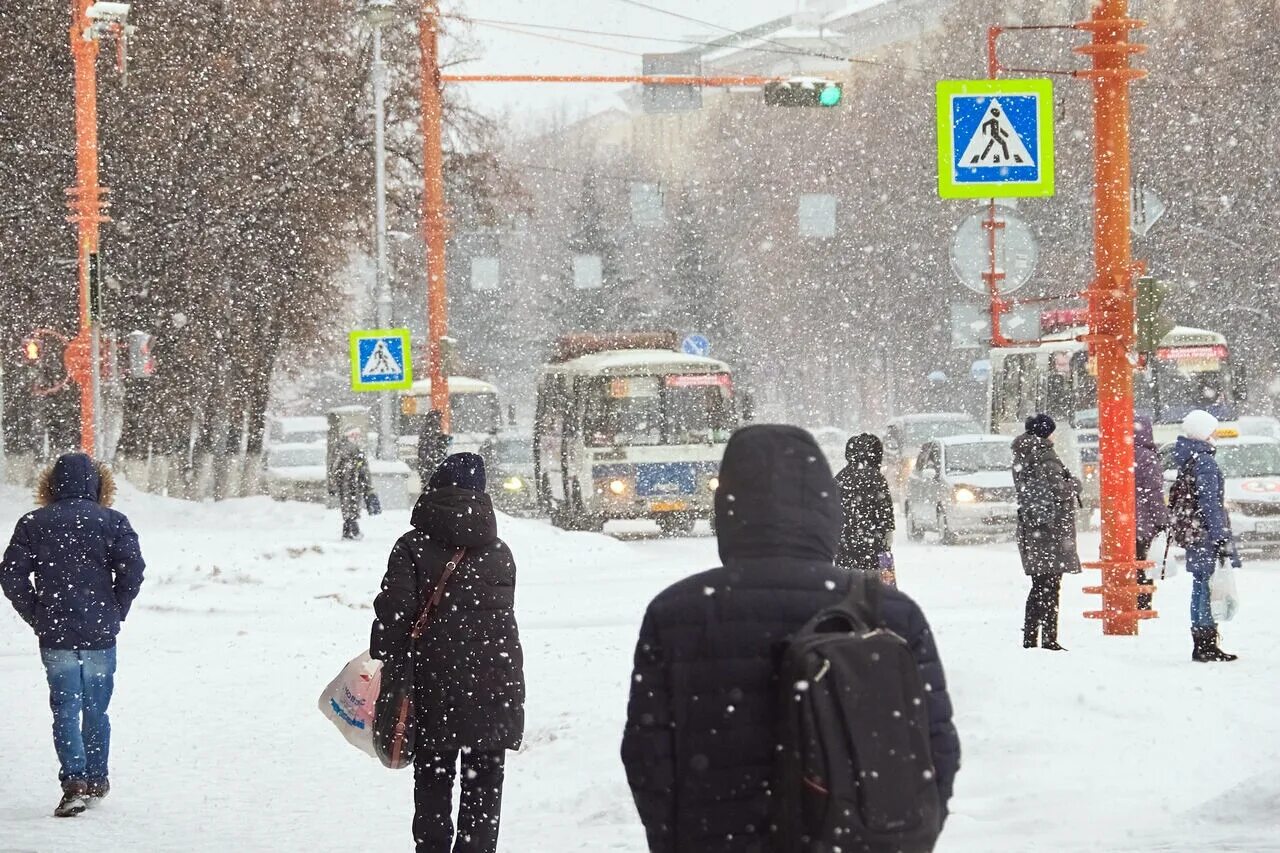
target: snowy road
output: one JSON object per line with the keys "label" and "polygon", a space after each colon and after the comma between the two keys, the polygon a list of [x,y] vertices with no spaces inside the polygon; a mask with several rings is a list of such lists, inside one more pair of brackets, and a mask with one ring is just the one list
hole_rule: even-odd
{"label": "snowy road", "polygon": [[[363,544],[338,543],[336,516],[315,507],[250,500],[214,506],[173,502],[126,491],[120,502],[138,527],[151,568],[122,640],[114,701],[113,796],[95,812],[72,822],[48,818],[58,794],[44,683],[33,637],[6,606],[0,617],[0,663],[6,724],[0,730],[0,851],[63,851],[89,845],[98,852],[410,850],[411,774],[389,772],[347,746],[314,708],[320,688],[366,643],[373,596],[389,546],[408,519],[402,512],[373,520]],[[1189,579],[1178,575],[1156,599],[1166,613],[1136,640],[1105,639],[1078,614],[1091,604],[1079,591],[1090,575],[1069,579],[1064,599],[1063,655],[1023,651],[1019,643],[1024,581],[1011,545],[943,548],[925,545],[899,549],[900,581],[924,606],[935,628],[951,681],[965,753],[951,820],[939,851],[1280,851],[1280,627],[1280,563],[1256,563],[1241,576],[1244,610],[1223,643],[1244,658],[1233,666],[1192,666],[1186,616]],[[520,563],[518,602],[529,680],[528,744],[509,764],[502,849],[511,853],[645,850],[617,755],[634,634],[646,600],[669,582],[715,563],[714,539],[637,540],[558,532],[536,522],[507,521],[503,530]],[[0,488],[0,517],[6,528],[27,505],[25,494]]]}

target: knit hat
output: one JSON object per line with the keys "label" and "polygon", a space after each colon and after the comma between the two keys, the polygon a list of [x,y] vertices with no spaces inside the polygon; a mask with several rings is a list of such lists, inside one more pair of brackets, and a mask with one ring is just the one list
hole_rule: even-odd
{"label": "knit hat", "polygon": [[1219,426],[1219,422],[1217,418],[1205,410],[1194,410],[1186,416],[1182,424],[1182,431],[1185,436],[1193,440],[1208,441],[1213,437]]}
{"label": "knit hat", "polygon": [[484,493],[487,484],[485,466],[482,456],[472,453],[459,453],[448,456],[430,479],[429,488],[433,490],[450,487],[455,487],[475,492]]}
{"label": "knit hat", "polygon": [[1046,439],[1050,437],[1056,430],[1056,423],[1052,417],[1047,414],[1041,413],[1027,418],[1025,422],[1025,428],[1027,433]]}

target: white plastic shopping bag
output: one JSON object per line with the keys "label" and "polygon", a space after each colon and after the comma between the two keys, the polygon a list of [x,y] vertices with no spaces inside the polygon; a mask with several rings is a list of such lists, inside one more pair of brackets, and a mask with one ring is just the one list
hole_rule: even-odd
{"label": "white plastic shopping bag", "polygon": [[319,709],[339,730],[350,743],[372,757],[377,758],[373,735],[373,721],[381,679],[382,662],[371,658],[367,649],[348,663],[334,680],[326,687],[319,700]]}
{"label": "white plastic shopping bag", "polygon": [[1211,576],[1210,585],[1210,605],[1212,616],[1216,622],[1222,622],[1231,621],[1239,609],[1239,598],[1235,578],[1235,569],[1229,566],[1224,565],[1218,567]]}

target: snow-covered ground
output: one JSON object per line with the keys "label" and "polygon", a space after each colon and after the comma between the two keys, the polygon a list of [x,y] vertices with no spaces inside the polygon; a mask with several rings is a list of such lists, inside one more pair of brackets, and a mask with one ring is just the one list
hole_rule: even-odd
{"label": "snow-covered ground", "polygon": [[[9,851],[383,851],[410,850],[411,774],[389,772],[347,745],[315,708],[320,689],[366,644],[373,598],[390,544],[408,522],[403,511],[371,520],[364,543],[340,544],[338,517],[317,507],[258,499],[203,506],[145,496],[125,487],[119,502],[141,533],[149,575],[122,638],[113,721],[112,795],[100,808],[74,821],[50,818],[58,793],[44,681],[33,637],[6,606],[0,614],[0,675],[5,723],[0,728],[0,850]],[[1079,616],[1094,603],[1080,592],[1089,573],[1066,582],[1062,639],[1071,653],[1026,652],[1019,645],[1025,582],[1010,544],[948,548],[902,545],[898,555],[900,583],[926,607],[948,668],[965,760],[941,851],[1271,851],[1280,843],[1280,563],[1252,563],[1240,578],[1243,612],[1225,631],[1225,647],[1243,656],[1236,665],[1192,665],[1187,624],[1188,578],[1178,574],[1156,599],[1165,614],[1135,639],[1102,638],[1099,626]],[[502,850],[514,853],[645,850],[617,755],[634,637],[646,601],[666,584],[716,562],[714,539],[664,540],[560,533],[538,522],[506,520],[502,528],[520,563],[518,603],[529,685],[527,746],[508,765]],[[0,487],[0,518],[6,529],[30,503],[19,490]]]}

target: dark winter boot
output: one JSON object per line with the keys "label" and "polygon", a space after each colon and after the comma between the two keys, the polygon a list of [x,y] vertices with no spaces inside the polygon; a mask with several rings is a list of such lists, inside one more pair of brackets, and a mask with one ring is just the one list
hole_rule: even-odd
{"label": "dark winter boot", "polygon": [[87,794],[87,784],[82,780],[68,780],[63,783],[63,796],[55,810],[54,816],[64,818],[77,816],[85,811],[88,805]]}
{"label": "dark winter boot", "polygon": [[107,779],[89,780],[87,784],[87,797],[92,801],[99,801],[105,798],[110,792],[110,785]]}
{"label": "dark winter boot", "polygon": [[1192,628],[1194,647],[1192,660],[1196,662],[1229,662],[1237,660],[1237,656],[1223,652],[1218,646],[1218,633],[1216,627],[1207,628]]}
{"label": "dark winter boot", "polygon": [[1068,650],[1057,642],[1058,625],[1055,618],[1053,622],[1043,625],[1041,648],[1046,650],[1055,651],[1064,651]]}
{"label": "dark winter boot", "polygon": [[1039,644],[1039,630],[1037,625],[1033,624],[1024,624],[1023,639],[1023,647],[1027,649],[1037,648]]}
{"label": "dark winter boot", "polygon": [[358,540],[362,538],[361,532],[357,521],[353,520],[346,520],[344,523],[342,537],[345,540]]}

